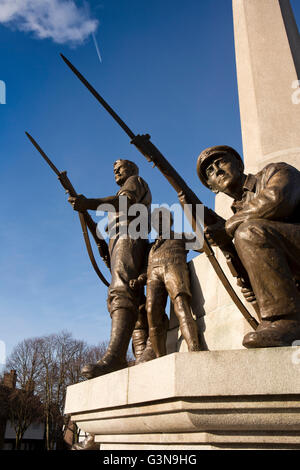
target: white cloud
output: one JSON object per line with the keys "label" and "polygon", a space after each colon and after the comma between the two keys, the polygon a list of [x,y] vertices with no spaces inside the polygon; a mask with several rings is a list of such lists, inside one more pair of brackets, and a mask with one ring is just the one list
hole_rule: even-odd
{"label": "white cloud", "polygon": [[0,23],[16,28],[22,31],[34,33],[37,38],[42,39],[50,38],[55,42],[60,44],[69,42],[74,44],[83,42],[88,36],[96,31],[98,25],[98,21],[89,17],[88,10],[77,6],[74,0],[0,0]]}

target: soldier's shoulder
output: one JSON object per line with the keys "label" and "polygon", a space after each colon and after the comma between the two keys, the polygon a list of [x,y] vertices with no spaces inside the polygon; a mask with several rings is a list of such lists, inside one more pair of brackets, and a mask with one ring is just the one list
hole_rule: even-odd
{"label": "soldier's shoulder", "polygon": [[299,170],[293,166],[285,162],[274,162],[266,165],[261,171],[256,174],[256,177],[263,176],[270,177],[276,173],[280,171],[295,173],[296,173],[300,174]]}
{"label": "soldier's shoulder", "polygon": [[140,178],[139,175],[132,175],[130,176],[126,179],[125,185],[127,183],[135,182],[138,182]]}
{"label": "soldier's shoulder", "polygon": [[274,162],[266,165],[261,171],[261,172],[272,171],[276,171],[284,169],[285,171],[285,169],[299,171],[295,167],[285,162]]}
{"label": "soldier's shoulder", "polygon": [[134,184],[139,185],[148,186],[146,182],[141,176],[137,175],[131,175],[126,181],[127,184]]}

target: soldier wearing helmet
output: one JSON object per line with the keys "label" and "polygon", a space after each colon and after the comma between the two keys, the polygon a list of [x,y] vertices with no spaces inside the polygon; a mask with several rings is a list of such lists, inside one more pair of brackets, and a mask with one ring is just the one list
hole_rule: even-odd
{"label": "soldier wearing helmet", "polygon": [[249,333],[244,337],[243,345],[248,348],[288,346],[300,337],[300,293],[298,289],[300,274],[300,171],[286,163],[270,163],[255,175],[245,174],[243,162],[239,154],[229,146],[217,146],[206,149],[200,154],[197,164],[197,173],[202,183],[216,193],[221,192],[233,198],[232,210],[234,214],[224,225],[220,222],[206,228],[206,234],[209,242],[218,246],[228,237],[233,239],[239,256],[248,273],[253,292],[247,292],[248,300],[257,300],[261,315],[261,322],[256,331]]}

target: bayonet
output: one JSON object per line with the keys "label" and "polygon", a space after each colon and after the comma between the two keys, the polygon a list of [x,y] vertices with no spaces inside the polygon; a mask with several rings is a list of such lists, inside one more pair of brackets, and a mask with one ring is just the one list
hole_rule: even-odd
{"label": "bayonet", "polygon": [[[100,239],[97,234],[97,226],[96,224],[87,211],[78,213],[84,238],[90,260],[96,273],[102,282],[107,286],[109,286],[109,284],[100,270],[94,257],[92,248],[88,233],[87,227],[88,227],[97,245],[100,255],[109,268],[109,254],[107,245],[105,241]],[[59,180],[67,193],[73,197],[77,197],[78,195],[67,175],[66,171],[60,172],[46,154],[33,137],[27,132],[25,132],[28,138],[54,172],[57,175]]]}

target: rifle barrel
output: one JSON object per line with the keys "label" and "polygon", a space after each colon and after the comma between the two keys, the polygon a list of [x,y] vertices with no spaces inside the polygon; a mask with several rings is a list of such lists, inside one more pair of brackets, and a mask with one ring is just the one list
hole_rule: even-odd
{"label": "rifle barrel", "polygon": [[40,146],[39,145],[31,135],[27,132],[25,132],[25,133],[31,142],[39,152],[44,159],[52,169],[57,175],[58,176],[60,176],[60,172],[47,156]]}
{"label": "rifle barrel", "polygon": [[123,129],[132,140],[136,136],[131,130],[125,123],[109,105],[95,89],[85,78],[67,58],[63,54],[59,54],[67,65],[79,79],[88,89],[98,101],[109,113],[115,120]]}

